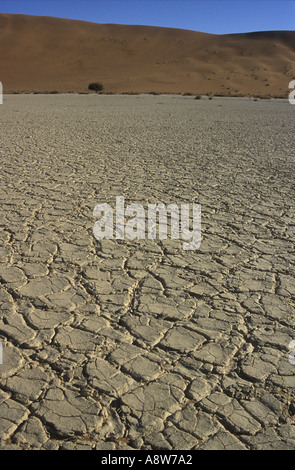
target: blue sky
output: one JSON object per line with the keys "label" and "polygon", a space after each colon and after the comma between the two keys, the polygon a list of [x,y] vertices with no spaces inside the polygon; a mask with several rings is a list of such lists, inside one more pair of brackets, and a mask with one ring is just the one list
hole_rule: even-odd
{"label": "blue sky", "polygon": [[133,24],[172,27],[218,34],[274,30],[295,30],[295,0],[290,0],[0,0],[0,13],[19,13],[35,15],[51,16],[104,23]]}

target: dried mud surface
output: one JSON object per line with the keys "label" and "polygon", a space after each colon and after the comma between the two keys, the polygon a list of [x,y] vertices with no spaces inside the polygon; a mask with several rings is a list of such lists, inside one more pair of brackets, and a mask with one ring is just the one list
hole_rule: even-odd
{"label": "dried mud surface", "polygon": [[[213,99],[194,100],[192,96],[133,96],[33,95],[29,96],[6,96],[0,110],[1,130],[0,229],[0,336],[3,346],[3,362],[0,366],[0,420],[1,449],[174,449],[295,449],[294,405],[295,367],[289,360],[289,344],[295,337],[294,300],[294,109],[287,100]],[[200,203],[202,207],[202,245],[197,251],[184,251],[179,240],[96,240],[93,235],[95,204],[106,202],[113,206],[117,195],[125,196],[126,203]]]}

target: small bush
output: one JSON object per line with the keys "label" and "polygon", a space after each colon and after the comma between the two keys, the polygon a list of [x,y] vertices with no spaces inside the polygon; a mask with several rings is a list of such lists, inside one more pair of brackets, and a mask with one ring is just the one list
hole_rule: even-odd
{"label": "small bush", "polygon": [[96,92],[97,93],[101,92],[104,88],[102,84],[98,82],[93,82],[95,83],[90,83],[88,87],[88,89]]}
{"label": "small bush", "polygon": [[200,96],[199,94],[195,96],[196,101],[197,100],[200,100],[202,98],[201,95]]}

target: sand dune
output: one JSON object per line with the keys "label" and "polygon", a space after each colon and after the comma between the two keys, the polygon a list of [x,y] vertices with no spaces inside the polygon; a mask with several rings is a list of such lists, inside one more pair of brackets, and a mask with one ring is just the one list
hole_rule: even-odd
{"label": "sand dune", "polygon": [[142,26],[130,26],[110,24],[98,24],[73,20],[22,15],[0,14],[0,57],[1,69],[0,76],[5,92],[86,92],[90,82],[97,81],[102,82],[106,92],[133,92],[186,93],[236,95],[287,96],[289,81],[295,77],[295,31],[256,32],[244,34],[216,35],[184,30]]}

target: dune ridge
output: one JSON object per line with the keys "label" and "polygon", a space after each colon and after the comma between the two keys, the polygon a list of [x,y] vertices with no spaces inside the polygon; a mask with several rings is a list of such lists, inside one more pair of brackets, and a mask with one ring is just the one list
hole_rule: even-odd
{"label": "dune ridge", "polygon": [[232,96],[246,95],[257,96],[287,96],[289,81],[295,78],[295,31],[272,31],[237,34],[217,35],[186,30],[146,26],[131,26],[112,24],[101,24],[65,19],[0,13],[0,62],[1,66],[0,79],[6,93],[21,92],[87,92],[89,82],[97,81],[102,82],[106,93],[173,93],[216,94]]}

